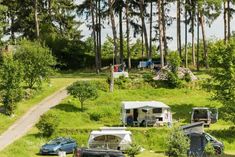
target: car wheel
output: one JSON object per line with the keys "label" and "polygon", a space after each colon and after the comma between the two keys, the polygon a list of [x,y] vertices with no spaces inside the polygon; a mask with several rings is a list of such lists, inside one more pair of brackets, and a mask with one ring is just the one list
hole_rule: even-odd
{"label": "car wheel", "polygon": [[215,154],[217,155],[221,155],[222,153],[221,148],[219,147],[215,147]]}

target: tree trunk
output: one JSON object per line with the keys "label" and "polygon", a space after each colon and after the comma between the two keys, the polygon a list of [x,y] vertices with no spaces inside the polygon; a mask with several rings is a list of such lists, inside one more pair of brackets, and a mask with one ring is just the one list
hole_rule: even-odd
{"label": "tree trunk", "polygon": [[109,13],[111,21],[112,29],[113,36],[114,48],[114,52],[116,64],[119,64],[120,62],[120,56],[118,52],[117,37],[117,33],[116,29],[115,20],[113,9],[113,2],[112,0],[108,0],[109,9]]}
{"label": "tree trunk", "polygon": [[99,14],[98,8],[99,10],[98,4],[98,0],[95,1],[96,5],[96,16],[95,20],[96,18],[96,23],[95,27],[96,33],[95,31],[96,35],[96,61],[97,69],[96,67],[96,72],[98,75],[100,71],[99,60],[99,44],[100,46],[99,39],[99,17],[98,12]]}
{"label": "tree trunk", "polygon": [[180,16],[181,7],[180,2],[181,4],[180,0],[177,0],[177,17],[176,15],[177,21],[177,49],[181,58],[182,58],[181,41],[181,14]]}
{"label": "tree trunk", "polygon": [[112,65],[110,65],[110,92],[113,92],[114,88],[114,75],[113,77],[114,71],[114,66]]}
{"label": "tree trunk", "polygon": [[102,55],[101,49],[101,45],[102,41],[100,40],[102,40],[101,35],[101,0],[99,0],[98,8],[99,10],[99,15],[98,13],[99,18],[99,22],[97,23],[99,23],[98,27],[99,35],[99,41],[98,50],[99,48],[98,55],[98,62],[99,68],[98,66],[99,70],[99,72],[102,66],[101,53]]}
{"label": "tree trunk", "polygon": [[38,3],[38,0],[34,0],[34,6],[35,8],[34,9],[35,13],[34,11],[35,20],[35,24],[36,34],[36,38],[39,39],[39,26],[38,13],[38,5],[37,7]]}
{"label": "tree trunk", "polygon": [[15,16],[11,14],[11,28],[10,26],[11,34],[11,39],[14,43],[15,41],[15,34],[13,26],[15,22],[14,17]]}
{"label": "tree trunk", "polygon": [[148,40],[147,31],[144,18],[144,9],[145,11],[144,6],[144,0],[140,0],[140,12],[141,16],[142,28],[142,34],[144,35],[144,39],[146,54],[148,55],[149,54],[148,51],[149,47],[148,49]]}
{"label": "tree trunk", "polygon": [[92,31],[93,41],[94,46],[95,58],[96,72],[97,73],[99,73],[99,66],[98,61],[99,63],[98,58],[97,48],[96,39],[96,31],[95,24],[96,26],[95,22],[94,9],[94,7],[93,0],[90,0],[90,5],[92,20],[92,27],[93,33]]}
{"label": "tree trunk", "polygon": [[163,39],[163,30],[162,26],[163,28],[162,21],[162,12],[161,8],[162,4],[162,0],[158,0],[158,20],[159,36],[159,47],[161,62],[161,67],[164,67],[164,54],[162,46],[163,44],[162,37]]}
{"label": "tree trunk", "polygon": [[200,56],[199,54],[200,50],[199,52],[200,44],[200,38],[199,40],[200,36],[200,29],[199,14],[199,6],[197,1],[197,71],[201,70],[200,69],[200,67],[199,62],[200,64],[199,56]]}
{"label": "tree trunk", "polygon": [[[187,9],[185,5],[185,68],[189,67],[188,66],[188,58],[187,43],[188,42],[187,39],[188,32],[187,23]],[[185,0],[185,4],[187,4],[187,0]]]}
{"label": "tree trunk", "polygon": [[129,0],[126,0],[126,27],[127,41],[127,48],[128,62],[128,69],[131,69],[131,59],[130,44],[130,38],[129,23],[129,5],[128,7],[129,3]]}
{"label": "tree trunk", "polygon": [[209,67],[208,60],[208,56],[207,47],[206,40],[205,27],[204,16],[201,14],[200,20],[202,33],[203,41],[204,56],[206,66],[207,70]]}
{"label": "tree trunk", "polygon": [[195,36],[194,26],[195,24],[195,2],[192,0],[192,14],[191,21],[192,27],[191,25],[192,29],[192,33],[191,31],[192,35],[192,60],[193,66],[196,66],[195,55],[195,42],[194,37],[195,39],[194,35]]}
{"label": "tree trunk", "polygon": [[229,40],[231,36],[231,11],[230,4],[230,0],[227,0],[227,12],[228,26],[228,37],[227,35],[228,39]]}
{"label": "tree trunk", "polygon": [[224,0],[223,2],[224,12],[224,41],[226,44],[227,40],[227,14],[226,1],[228,0]]}
{"label": "tree trunk", "polygon": [[[165,13],[165,9],[164,4],[165,3],[164,0],[162,0],[161,6],[162,12],[161,11],[162,15],[161,18],[162,16],[162,22],[163,36],[163,43],[164,47],[163,45],[164,51],[164,56],[167,56],[168,54],[167,38],[166,33],[166,24],[165,20],[166,22],[165,18],[165,14],[163,13]],[[166,60],[166,57],[165,58]]]}
{"label": "tree trunk", "polygon": [[119,8],[120,6],[119,11],[119,27],[120,31],[119,29],[120,41],[120,63],[123,64],[123,35],[122,20],[122,3],[120,2],[119,6],[120,4]]}
{"label": "tree trunk", "polygon": [[153,17],[152,19],[153,15],[152,16],[153,12],[153,4],[152,0],[151,0],[150,5],[150,32],[149,36],[150,34],[149,41],[149,50],[148,59],[150,59],[151,61],[152,57],[152,21]]}

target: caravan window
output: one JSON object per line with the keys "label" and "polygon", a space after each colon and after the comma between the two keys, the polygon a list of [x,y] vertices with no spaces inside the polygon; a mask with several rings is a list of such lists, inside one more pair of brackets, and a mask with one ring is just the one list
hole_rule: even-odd
{"label": "caravan window", "polygon": [[128,109],[127,108],[126,113],[130,113],[130,109]]}
{"label": "caravan window", "polygon": [[162,108],[154,108],[153,111],[153,113],[162,113]]}

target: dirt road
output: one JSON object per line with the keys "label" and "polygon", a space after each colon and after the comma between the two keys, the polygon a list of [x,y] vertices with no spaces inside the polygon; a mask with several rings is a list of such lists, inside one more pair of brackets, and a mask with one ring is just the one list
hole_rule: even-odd
{"label": "dirt road", "polygon": [[55,106],[60,103],[63,99],[67,97],[67,92],[65,88],[63,88],[50,96],[46,98],[42,101],[29,110],[27,113],[18,120],[7,130],[1,135],[0,136],[0,151],[7,147],[7,146],[27,133],[35,124],[39,120],[40,116],[46,112],[51,108]]}

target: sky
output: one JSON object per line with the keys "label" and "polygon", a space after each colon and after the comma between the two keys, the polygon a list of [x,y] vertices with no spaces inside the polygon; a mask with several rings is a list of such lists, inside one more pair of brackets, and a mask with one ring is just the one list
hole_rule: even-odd
{"label": "sky", "polygon": [[[223,30],[223,14],[220,15],[213,23],[210,28],[207,24],[206,29],[206,38],[212,40],[219,39],[223,38],[224,35]],[[171,50],[176,50],[177,45],[176,44],[176,22],[175,20],[171,26],[167,28],[167,35],[173,37],[173,41],[169,41],[168,45]],[[102,29],[102,42],[104,42],[107,36],[108,35],[112,37],[112,34],[111,25],[109,25],[105,24],[104,27],[106,28]],[[85,23],[80,27],[84,36],[84,40],[85,39],[90,36],[91,32],[86,26],[86,24]],[[173,4],[169,7],[171,7],[170,15],[175,17],[176,15],[176,9],[175,4]],[[184,32],[185,32],[184,28],[184,24],[182,22],[181,26],[182,30],[181,31],[182,41],[182,45],[184,45]],[[233,26],[235,25],[235,19],[232,19],[231,24],[231,31],[234,31],[235,29]],[[126,25],[124,20],[123,27],[123,32],[126,32],[125,25]],[[117,31],[119,28],[118,24],[118,19],[116,19],[116,21],[117,27],[116,25]],[[190,42],[191,38],[191,34],[189,33],[188,33],[188,39]],[[146,19],[146,23],[147,29],[149,29],[149,25]],[[79,0],[78,3],[82,3],[83,0]],[[81,17],[79,20],[85,22]],[[132,41],[135,41],[136,39],[135,40],[132,36]],[[200,38],[202,38],[201,33],[200,31]],[[196,31],[195,33],[195,38],[196,36]],[[154,43],[152,44],[156,44],[158,43]],[[147,30],[148,32],[150,31],[148,30]]]}

